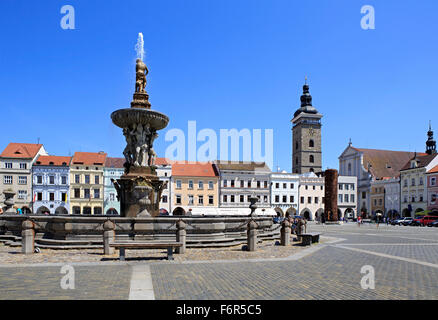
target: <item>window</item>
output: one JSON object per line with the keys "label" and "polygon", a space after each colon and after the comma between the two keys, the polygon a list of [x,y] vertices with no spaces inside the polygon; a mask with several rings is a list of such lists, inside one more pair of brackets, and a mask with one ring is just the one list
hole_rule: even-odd
{"label": "window", "polygon": [[75,174],[75,183],[78,184],[80,183],[80,175],[79,174]]}
{"label": "window", "polygon": [[102,208],[100,207],[95,207],[93,210],[94,215],[102,215]]}
{"label": "window", "polygon": [[247,183],[247,187],[250,188],[251,188],[251,180],[248,180]]}
{"label": "window", "polygon": [[226,178],[223,182],[223,187],[227,187],[227,181]]}
{"label": "window", "polygon": [[63,202],[67,202],[68,201],[67,197],[67,193],[63,192],[61,194],[61,201]]}
{"label": "window", "polygon": [[418,197],[420,198],[419,201],[419,202],[423,202],[423,198],[424,200],[423,196]]}
{"label": "window", "polygon": [[286,203],[287,201],[287,196],[285,195],[283,195],[282,200],[283,203]]}
{"label": "window", "polygon": [[162,197],[162,201],[163,203],[167,203],[168,201],[168,196],[167,195],[163,195]]}
{"label": "window", "polygon": [[316,186],[313,186],[313,190],[316,190]]}
{"label": "window", "polygon": [[204,204],[203,199],[203,195],[199,195],[198,198],[198,203],[199,205],[203,205]]}
{"label": "window", "polygon": [[55,194],[52,192],[50,192],[49,195],[49,201],[54,201],[55,200],[54,197],[55,199]]}
{"label": "window", "polygon": [[412,202],[415,202],[416,198],[415,200],[415,196],[412,196]]}
{"label": "window", "polygon": [[177,189],[181,189],[181,180],[176,180],[176,187]]}
{"label": "window", "polygon": [[314,163],[314,156],[312,155],[309,156],[309,161],[310,163]]}
{"label": "window", "polygon": [[230,199],[231,197],[230,202],[233,203],[235,202],[235,197],[236,196],[232,195],[231,194]]}
{"label": "window", "polygon": [[299,147],[299,145],[297,141],[295,144],[295,149],[298,149]]}
{"label": "window", "polygon": [[338,194],[338,202],[341,203],[343,202],[343,197],[341,193],[339,196]]}
{"label": "window", "polygon": [[244,203],[244,195],[240,195],[240,202],[243,203]]}
{"label": "window", "polygon": [[261,186],[261,182],[259,181],[257,181],[257,188],[260,188]]}
{"label": "window", "polygon": [[379,206],[381,206],[383,203],[382,199],[379,199],[378,204],[379,202]]}
{"label": "window", "polygon": [[84,189],[84,198],[87,199],[91,198],[90,189]]}
{"label": "window", "polygon": [[90,175],[85,175],[85,184],[90,184]]}
{"label": "window", "polygon": [[292,182],[290,185],[291,190],[292,189],[294,189],[294,184]]}
{"label": "window", "polygon": [[80,214],[80,207],[76,206],[74,207],[73,208],[73,214]]}
{"label": "window", "polygon": [[223,202],[227,202],[228,198],[227,200],[227,195],[224,195],[223,198]]}
{"label": "window", "polygon": [[314,203],[317,204],[318,204],[319,200],[319,198],[317,197],[314,198]]}
{"label": "window", "polygon": [[356,195],[352,194],[350,196],[350,201],[354,203],[355,201],[355,196]]}
{"label": "window", "polygon": [[36,176],[36,183],[38,184],[42,184],[43,177],[41,175],[37,175],[39,176]]}
{"label": "window", "polygon": [[207,196],[209,197],[208,202],[209,205],[213,205],[214,203],[214,196],[212,195]]}
{"label": "window", "polygon": [[404,179],[404,187],[407,187],[408,185],[408,180],[406,179]]}
{"label": "window", "polygon": [[362,192],[362,199],[366,199],[366,192]]}
{"label": "window", "polygon": [[346,194],[344,196],[344,202],[348,203],[349,201],[349,196],[350,195]]}
{"label": "window", "polygon": [[264,202],[267,203],[268,201],[268,196],[265,195],[264,198]]}
{"label": "window", "polygon": [[99,177],[100,179],[99,175],[95,175],[95,184],[99,184],[100,182],[100,180]]}
{"label": "window", "polygon": [[100,189],[94,189],[94,197],[95,199],[99,199],[100,197]]}
{"label": "window", "polygon": [[49,177],[49,184],[53,185],[54,183],[55,185],[55,176],[51,175]]}
{"label": "window", "polygon": [[355,191],[353,190],[355,190],[355,185],[353,184],[351,184],[351,190]]}
{"label": "window", "polygon": [[305,188],[305,190],[308,190],[308,185],[306,185]]}
{"label": "window", "polygon": [[268,188],[268,181],[264,181],[264,188]]}
{"label": "window", "polygon": [[74,197],[76,198],[80,198],[80,189],[79,188],[75,188],[74,191]]}
{"label": "window", "polygon": [[13,182],[13,177],[11,176],[4,176],[4,184],[12,184]]}
{"label": "window", "polygon": [[19,176],[19,182],[17,183],[24,185],[22,184],[27,184],[27,177],[25,176]]}
{"label": "window", "polygon": [[67,183],[67,176],[61,176],[61,184],[66,185]]}
{"label": "window", "polygon": [[287,187],[287,183],[283,183],[283,189],[286,189]]}
{"label": "window", "polygon": [[311,204],[312,202],[312,197],[308,197],[308,204]]}
{"label": "window", "polygon": [[188,195],[188,203],[189,205],[193,205],[194,203],[194,196],[192,195]]}
{"label": "window", "polygon": [[5,168],[8,169],[12,169],[12,163],[5,163]]}
{"label": "window", "polygon": [[250,202],[250,197],[252,196],[248,195],[247,198],[247,202]]}
{"label": "window", "polygon": [[315,141],[311,140],[309,142],[309,147],[312,148],[314,147],[314,142]]}
{"label": "window", "polygon": [[349,184],[345,184],[345,190],[349,190]]}
{"label": "window", "polygon": [[350,162],[348,165],[348,175],[351,175],[352,167]]}
{"label": "window", "polygon": [[244,180],[240,180],[240,187],[243,188],[244,188]]}
{"label": "window", "polygon": [[280,198],[279,195],[275,195],[275,201],[276,203],[280,202]]}
{"label": "window", "polygon": [[411,181],[411,186],[415,186],[415,178],[412,178]]}
{"label": "window", "polygon": [[339,184],[339,190],[343,190],[343,185],[341,184]]}
{"label": "window", "polygon": [[436,177],[432,177],[430,181],[431,186],[435,186],[436,184]]}
{"label": "window", "polygon": [[181,195],[176,195],[176,204],[181,204]]}
{"label": "window", "polygon": [[189,180],[188,183],[188,189],[193,189],[193,180]]}
{"label": "window", "polygon": [[423,179],[424,178],[420,177],[419,184],[420,186],[423,185]]}
{"label": "window", "polygon": [[203,181],[201,180],[199,181],[198,182],[198,189],[203,189]]}
{"label": "window", "polygon": [[27,199],[27,191],[25,190],[19,190],[18,193],[18,199]]}
{"label": "window", "polygon": [[290,196],[290,203],[293,203],[294,201],[294,196]]}
{"label": "window", "polygon": [[42,201],[43,193],[42,192],[38,192],[37,195],[37,201]]}
{"label": "window", "polygon": [[27,164],[25,163],[20,163],[20,169],[27,169]]}
{"label": "window", "polygon": [[276,190],[277,189],[281,188],[279,187],[279,183],[276,183],[275,186]]}
{"label": "window", "polygon": [[235,180],[234,179],[230,181],[231,185],[231,187],[233,187],[234,189],[235,184]]}

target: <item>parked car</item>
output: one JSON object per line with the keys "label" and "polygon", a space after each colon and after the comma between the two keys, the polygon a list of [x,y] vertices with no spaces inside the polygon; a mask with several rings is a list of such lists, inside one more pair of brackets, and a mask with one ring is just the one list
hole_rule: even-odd
{"label": "parked car", "polygon": [[391,225],[399,225],[402,219],[403,221],[403,218],[398,218],[396,219],[392,219],[390,222]]}
{"label": "parked car", "polygon": [[406,217],[402,219],[399,223],[399,225],[407,226],[411,224],[413,220],[414,219],[410,217]]}
{"label": "parked car", "polygon": [[429,227],[438,227],[438,220],[436,220],[434,221],[430,222],[426,225]]}
{"label": "parked car", "polygon": [[423,217],[418,217],[414,219],[413,219],[411,223],[410,222],[410,226],[422,226],[422,221]]}
{"label": "parked car", "polygon": [[414,218],[415,224],[416,225],[425,226],[432,222],[436,220],[438,220],[438,216],[422,216],[415,219]]}

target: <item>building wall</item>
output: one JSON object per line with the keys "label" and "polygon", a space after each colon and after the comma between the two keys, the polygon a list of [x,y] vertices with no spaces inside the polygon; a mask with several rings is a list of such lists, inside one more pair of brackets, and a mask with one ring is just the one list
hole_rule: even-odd
{"label": "building wall", "polygon": [[[72,164],[70,167],[70,213],[74,214],[76,213],[75,208],[80,208],[80,214],[84,214],[84,207],[91,208],[91,214],[93,215],[95,210],[100,208],[101,213],[104,214],[104,205],[103,201],[104,195],[104,191],[103,166],[89,165],[84,165]],[[85,198],[85,189],[90,189],[90,198]],[[75,197],[75,189],[79,189],[80,193],[80,198]],[[85,183],[85,175],[90,175],[90,183]],[[99,198],[94,198],[94,190],[99,190]],[[75,175],[79,175],[79,183],[76,183],[75,179]],[[95,183],[95,176],[99,176],[99,183]]]}
{"label": "building wall", "polygon": [[[192,177],[172,176],[171,190],[172,194],[171,199],[172,199],[171,214],[176,208],[180,207],[183,208],[187,213],[190,208],[201,208],[218,207],[219,202],[218,197],[218,177]],[[209,196],[213,196],[213,203],[209,205]],[[203,204],[198,203],[201,195],[203,198]],[[189,181],[193,181],[193,187],[189,188]],[[199,189],[199,181],[202,181],[203,187]],[[209,181],[211,181],[213,186],[210,190],[209,186]],[[193,203],[190,203],[190,199],[189,195],[193,197]],[[180,199],[181,203],[178,203],[178,199]]]}
{"label": "building wall", "polygon": [[401,211],[402,215],[406,215],[410,206],[412,209],[410,215],[412,218],[417,210],[426,210],[427,206],[427,198],[426,175],[426,170],[423,166],[422,168],[415,168],[401,171],[401,176],[400,180],[401,186]]}
{"label": "building wall", "polygon": [[295,215],[298,209],[299,193],[299,175],[295,174],[281,173],[272,173],[270,178],[271,192],[271,208],[276,209],[281,209],[282,215],[285,215],[288,210],[291,214]]}
{"label": "building wall", "polygon": [[[250,204],[249,197],[254,195],[260,199],[256,204],[258,208],[269,208],[271,203],[270,200],[270,172],[257,172],[257,174],[252,171],[235,171],[221,170],[220,175],[220,188],[219,192],[220,200],[219,206],[222,208],[248,208]],[[234,196],[234,203],[232,200]],[[243,182],[243,188],[242,185],[242,180]]]}
{"label": "building wall", "polygon": [[157,166],[157,174],[161,181],[166,182],[167,182],[167,187],[164,188],[162,194],[159,206],[160,206],[160,209],[165,209],[170,215],[172,212],[171,208],[172,206],[172,185],[171,180],[172,172],[172,168],[170,165],[162,166],[164,165],[161,165]]}
{"label": "building wall", "polygon": [[[48,155],[42,146],[41,148],[34,158],[0,158],[0,206],[4,207],[4,199],[3,191],[7,189],[11,189],[17,193],[14,197],[15,205],[20,208],[27,208],[31,211],[33,207],[32,188],[32,166],[36,159],[40,155]],[[12,183],[10,184],[5,183],[5,176],[12,177]],[[6,168],[6,163],[12,163],[12,168],[10,169]],[[26,183],[20,183],[20,177],[25,177]],[[26,169],[21,169],[20,164],[26,165]]]}
{"label": "building wall", "polygon": [[432,174],[428,174],[427,176],[427,180],[428,204],[427,209],[433,211],[431,210],[435,210],[438,211],[438,173],[434,173]]}
{"label": "building wall", "polygon": [[[36,199],[33,205],[33,213],[41,213],[48,208],[50,214],[67,214],[70,212],[69,191],[69,166],[40,166],[34,165],[32,168],[32,180],[33,188],[32,197]],[[50,195],[52,192],[54,196],[54,200],[50,200]],[[43,200],[38,200],[38,194],[41,194]],[[51,183],[50,176],[54,177],[53,183]],[[39,183],[38,177],[41,177],[41,183]],[[65,177],[65,183],[63,183],[62,177]],[[62,196],[65,194],[66,198]]]}
{"label": "building wall", "polygon": [[[292,163],[293,173],[309,173],[313,168],[313,172],[318,172],[322,171],[322,156],[321,149],[322,151],[321,138],[321,124],[317,123],[313,123],[311,124],[307,123],[306,118],[299,120],[292,130],[293,134],[292,145],[293,143],[293,152]],[[313,155],[314,161],[310,163],[310,156]],[[309,143],[311,139],[314,144],[312,148]],[[311,121],[317,121],[319,120],[313,119]]]}
{"label": "building wall", "polygon": [[385,191],[385,214],[386,216],[390,213],[392,212],[392,216],[399,215],[400,215],[400,178],[395,178],[393,179],[385,180],[385,185],[384,183]]}
{"label": "building wall", "polygon": [[120,216],[120,202],[117,198],[117,192],[111,180],[112,179],[116,180],[120,178],[124,173],[124,168],[110,168],[106,167],[103,169],[104,181],[104,209],[103,213],[108,214],[110,209],[115,209]]}
{"label": "building wall", "polygon": [[339,175],[338,178],[338,211],[341,215],[337,218],[346,217],[353,218],[357,218],[357,177],[353,176],[343,176]]}
{"label": "building wall", "polygon": [[299,195],[298,214],[303,216],[307,210],[310,214],[310,219],[313,220],[321,217],[321,214],[324,210],[325,182],[324,178],[320,177],[309,177],[301,176],[300,179],[299,191]]}

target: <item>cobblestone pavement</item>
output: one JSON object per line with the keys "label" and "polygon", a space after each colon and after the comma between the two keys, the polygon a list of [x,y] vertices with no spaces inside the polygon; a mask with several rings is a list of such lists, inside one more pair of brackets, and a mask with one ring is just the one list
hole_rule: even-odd
{"label": "cobblestone pavement", "polygon": [[[106,258],[107,262],[101,263],[102,255],[88,253],[89,265],[78,265],[75,269],[77,278],[75,290],[62,290],[59,283],[62,276],[59,266],[55,267],[51,264],[28,266],[6,264],[0,268],[0,299],[32,299],[36,297],[43,299],[127,299],[129,295],[131,275],[134,264],[150,265],[150,275],[155,299],[190,300],[225,299],[229,300],[284,299],[373,299],[395,300],[418,299],[438,299],[438,228],[433,228],[363,225],[358,228],[356,224],[336,225],[329,226],[310,224],[307,231],[321,231],[326,237],[322,243],[305,249],[294,246],[287,248],[276,246],[272,243],[265,243],[263,248],[253,254],[241,251],[239,247],[213,250],[189,249],[186,254],[178,256],[178,260],[171,262],[160,260],[165,257],[164,251],[159,251],[153,260],[140,259],[146,254],[127,251],[127,256],[133,258],[125,263],[116,261],[116,255]],[[360,271],[364,265],[373,266],[375,273],[375,289],[365,289],[361,288],[361,281],[365,274]],[[57,262],[64,262],[65,257],[59,254]],[[8,248],[16,250],[21,248]]]}

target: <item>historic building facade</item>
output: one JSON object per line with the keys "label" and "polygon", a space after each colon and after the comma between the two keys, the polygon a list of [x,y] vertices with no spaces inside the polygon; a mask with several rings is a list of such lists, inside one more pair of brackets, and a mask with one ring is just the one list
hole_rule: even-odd
{"label": "historic building facade", "polygon": [[428,206],[428,194],[426,173],[438,165],[438,154],[434,153],[430,154],[425,153],[425,154],[416,155],[406,163],[406,165],[400,170],[401,194],[401,212],[404,217],[414,217],[415,213],[426,211]]}
{"label": "historic building facade", "polygon": [[427,210],[432,211],[434,215],[438,215],[438,166],[436,166],[427,172],[427,183],[428,203]]}
{"label": "historic building facade", "polygon": [[113,183],[112,179],[116,180],[120,178],[124,173],[124,168],[125,158],[117,158],[107,157],[105,161],[105,165],[103,169],[104,185],[104,213],[107,215],[120,215],[120,202],[117,196],[117,192]]}
{"label": "historic building facade", "polygon": [[250,203],[249,199],[252,195],[258,198],[256,214],[269,214],[276,215],[275,211],[271,207],[270,195],[271,197],[270,179],[271,170],[265,163],[253,162],[220,161],[215,164],[218,169],[220,177],[219,199],[220,213],[226,215],[247,214],[251,213],[249,207]]}
{"label": "historic building facade", "polygon": [[98,215],[103,215],[104,202],[103,200],[104,194],[103,190],[104,186],[103,171],[107,154],[103,152],[96,153],[86,152],[75,152],[70,165],[70,204],[71,208],[70,212],[73,214]]}
{"label": "historic building facade", "polygon": [[217,209],[219,202],[218,198],[219,178],[217,170],[214,164],[209,162],[174,162],[172,165],[172,176],[171,180],[172,200],[170,209],[173,215],[213,215],[217,214]]}
{"label": "historic building facade", "polygon": [[271,195],[270,197],[271,201],[271,206],[275,211],[276,213],[280,213],[281,216],[285,216],[288,211],[291,216],[295,215],[298,209],[299,187],[299,174],[288,173],[284,171],[285,172],[276,172],[271,173],[270,179]]}
{"label": "historic building facade", "polygon": [[338,176],[338,219],[345,218],[351,218],[349,219],[357,218],[357,177],[353,176]]}
{"label": "historic building facade", "polygon": [[312,105],[312,97],[309,92],[309,87],[307,83],[303,87],[303,94],[301,97],[301,107],[295,112],[292,120],[291,121],[293,125],[292,132],[292,148],[293,152],[292,157],[292,172],[298,174],[310,172],[322,172],[322,152],[321,129],[321,120],[322,116]]}
{"label": "historic building facade", "polygon": [[306,174],[301,174],[299,180],[299,190],[298,215],[302,216],[308,220],[319,220],[324,212],[325,181],[324,177],[320,177],[313,173],[314,172],[310,172]]}
{"label": "historic building facade", "polygon": [[69,168],[71,157],[55,156],[39,156],[32,168],[33,198],[33,212],[37,214],[69,214],[70,210],[69,195]]}
{"label": "historic building facade", "polygon": [[3,191],[8,190],[15,192],[14,200],[17,207],[21,209],[23,213],[31,213],[33,207],[32,184],[32,167],[37,158],[41,155],[48,155],[42,144],[16,143],[10,143],[0,155],[0,206],[3,206],[4,198]]}
{"label": "historic building facade", "polygon": [[159,205],[160,209],[160,214],[170,215],[172,212],[171,208],[172,198],[172,185],[171,181],[172,171],[172,167],[171,162],[164,158],[157,158],[155,162],[157,175],[161,181],[167,183],[162,192],[160,203]]}
{"label": "historic building facade", "polygon": [[361,149],[353,147],[350,141],[348,146],[339,157],[339,174],[343,176],[357,176],[357,208],[358,212],[371,216],[371,188],[372,182],[386,178],[397,179],[400,175],[400,169],[414,156],[413,152],[383,150],[367,149]]}

